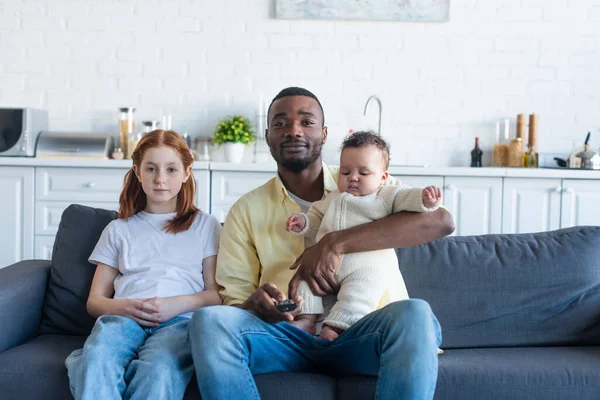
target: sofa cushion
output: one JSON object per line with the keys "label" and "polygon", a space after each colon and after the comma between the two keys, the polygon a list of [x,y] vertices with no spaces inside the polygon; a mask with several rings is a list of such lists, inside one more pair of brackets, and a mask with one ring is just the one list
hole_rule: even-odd
{"label": "sofa cushion", "polygon": [[528,346],[578,344],[600,344],[600,227],[575,227],[556,231],[532,234],[494,235],[444,238],[424,245],[397,250],[400,266],[410,296],[428,301],[442,326],[442,348]]}
{"label": "sofa cushion", "polygon": [[0,353],[0,378],[1,398],[8,400],[14,399],[25,400],[30,399],[34,400],[43,399],[49,400],[56,399],[68,399],[72,398],[69,388],[69,384],[66,367],[64,363],[67,356],[74,350],[82,347],[86,337],[82,336],[60,335],[42,335],[24,344]]}
{"label": "sofa cushion", "polygon": [[[509,348],[469,349],[459,349],[449,350],[439,357],[439,371],[434,400],[476,399],[497,400],[555,400],[563,399],[594,400],[600,398],[600,347],[590,346],[586,347]],[[375,399],[376,378],[359,376],[339,379],[338,397],[342,399]]]}
{"label": "sofa cushion", "polygon": [[52,257],[52,264],[40,333],[61,333],[77,335],[88,335],[94,323],[94,319],[87,313],[86,304],[92,280],[95,270],[95,266],[87,261],[103,230],[109,222],[116,218],[116,212],[74,204],[69,206],[63,213],[55,241]]}

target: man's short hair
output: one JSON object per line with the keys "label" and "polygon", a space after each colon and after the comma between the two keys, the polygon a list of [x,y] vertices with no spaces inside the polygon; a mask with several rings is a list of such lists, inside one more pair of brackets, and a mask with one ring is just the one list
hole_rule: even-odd
{"label": "man's short hair", "polygon": [[285,97],[292,96],[304,96],[312,98],[316,101],[319,106],[322,113],[323,127],[325,126],[324,120],[325,121],[323,108],[318,98],[313,93],[306,89],[299,87],[287,87],[279,92],[273,99],[268,108],[267,115],[269,115],[272,104],[277,100]]}
{"label": "man's short hair", "polygon": [[341,147],[341,151],[347,148],[358,148],[365,147],[369,145],[374,145],[381,151],[386,171],[389,166],[390,149],[388,143],[378,134],[372,131],[358,131],[349,134],[343,141]]}

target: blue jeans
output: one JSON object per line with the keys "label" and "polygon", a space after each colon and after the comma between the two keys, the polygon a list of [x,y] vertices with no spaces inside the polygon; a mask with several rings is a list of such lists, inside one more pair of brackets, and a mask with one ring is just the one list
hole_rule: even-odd
{"label": "blue jeans", "polygon": [[177,317],[165,322],[154,328],[144,328],[131,319],[122,316],[104,315],[97,320],[92,331],[83,348],[72,352],[65,361],[70,381],[71,391],[75,399],[182,399],[193,373],[193,366],[187,332],[190,319]]}
{"label": "blue jeans", "polygon": [[218,306],[199,309],[193,316],[189,328],[190,339],[198,383],[203,400],[224,399],[260,399],[253,375],[281,372],[323,372],[334,376],[355,375],[377,376],[376,399],[432,399],[436,386],[438,361],[437,348],[441,342],[440,326],[429,305],[423,300],[411,299],[393,303],[366,316],[339,336],[337,340],[330,342],[311,335],[286,322],[276,323],[267,323],[251,313],[232,306]]}

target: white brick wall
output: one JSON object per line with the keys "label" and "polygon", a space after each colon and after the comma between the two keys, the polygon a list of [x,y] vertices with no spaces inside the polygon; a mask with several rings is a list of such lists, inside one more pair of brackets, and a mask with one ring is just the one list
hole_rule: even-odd
{"label": "white brick wall", "polygon": [[112,131],[116,129],[116,108],[129,104],[137,107],[137,119],[160,119],[161,114],[172,113],[175,129],[207,137],[221,116],[239,112],[253,118],[261,95],[269,100],[284,86],[301,85],[316,93],[323,103],[330,131],[325,158],[335,161],[337,146],[349,128],[376,127],[376,107],[371,108],[368,118],[361,115],[368,95],[377,94],[384,103],[383,134],[391,140],[394,164],[467,165],[474,136],[480,135],[484,149],[491,149],[495,121],[506,118],[515,119],[518,112],[540,114],[540,151],[566,153],[591,130],[593,146],[600,146],[600,0],[464,0],[451,2],[451,22],[430,24],[393,22],[295,21],[273,19],[274,0],[222,0],[218,1],[128,0],[0,0],[0,106],[36,106],[49,109],[51,130]]}

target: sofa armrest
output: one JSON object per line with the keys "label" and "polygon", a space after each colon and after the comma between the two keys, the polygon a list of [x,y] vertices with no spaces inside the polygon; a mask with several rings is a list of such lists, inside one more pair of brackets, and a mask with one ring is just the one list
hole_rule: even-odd
{"label": "sofa armrest", "polygon": [[51,264],[51,260],[27,260],[19,262],[7,267],[0,269],[0,352],[26,342],[36,336],[40,325]]}

